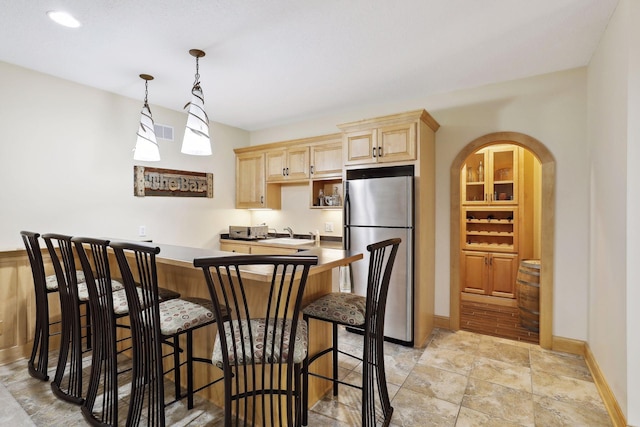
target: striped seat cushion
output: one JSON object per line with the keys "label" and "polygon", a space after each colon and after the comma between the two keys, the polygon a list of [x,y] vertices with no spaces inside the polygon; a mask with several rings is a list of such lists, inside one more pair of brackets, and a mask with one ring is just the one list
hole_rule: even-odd
{"label": "striped seat cushion", "polygon": [[303,310],[304,314],[312,317],[342,324],[358,326],[365,324],[366,298],[362,296],[350,293],[330,293],[319,298],[308,305]]}

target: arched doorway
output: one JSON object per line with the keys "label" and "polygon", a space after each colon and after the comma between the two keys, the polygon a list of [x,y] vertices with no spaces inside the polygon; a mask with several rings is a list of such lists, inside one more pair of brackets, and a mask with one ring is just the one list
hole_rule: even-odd
{"label": "arched doorway", "polygon": [[460,174],[461,168],[467,157],[481,148],[495,143],[509,143],[519,145],[531,151],[539,160],[541,164],[541,216],[540,257],[542,266],[540,280],[540,347],[551,349],[552,345],[553,311],[554,238],[555,234],[555,160],[552,154],[541,142],[534,138],[518,132],[497,132],[482,136],[470,142],[458,154],[451,165],[450,174],[450,203],[451,217],[450,240],[450,262],[451,266],[450,283],[450,327],[457,331],[460,327],[460,194]]}

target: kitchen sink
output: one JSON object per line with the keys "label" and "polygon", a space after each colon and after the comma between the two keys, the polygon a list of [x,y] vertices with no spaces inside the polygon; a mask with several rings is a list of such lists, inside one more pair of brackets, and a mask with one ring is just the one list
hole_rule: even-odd
{"label": "kitchen sink", "polygon": [[271,238],[266,240],[262,240],[261,242],[265,242],[277,244],[288,245],[300,245],[313,244],[315,241],[311,239],[284,238]]}

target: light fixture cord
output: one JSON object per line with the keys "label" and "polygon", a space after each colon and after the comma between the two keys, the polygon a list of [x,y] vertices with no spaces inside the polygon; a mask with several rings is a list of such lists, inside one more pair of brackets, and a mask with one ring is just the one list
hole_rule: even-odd
{"label": "light fixture cord", "polygon": [[199,76],[200,78],[199,69],[199,57],[196,57],[196,71],[194,84],[193,86],[195,87],[199,85]]}

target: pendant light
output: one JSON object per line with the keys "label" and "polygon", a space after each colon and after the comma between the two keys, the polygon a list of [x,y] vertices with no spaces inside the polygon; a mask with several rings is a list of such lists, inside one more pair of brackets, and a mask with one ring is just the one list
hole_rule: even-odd
{"label": "pendant light", "polygon": [[160,161],[160,156],[159,149],[155,134],[153,118],[148,103],[148,82],[154,79],[153,76],[146,74],[141,74],[139,77],[145,81],[145,93],[144,104],[141,113],[141,117],[137,137],[136,145],[134,151],[134,160],[145,161]]}
{"label": "pendant light", "polygon": [[204,57],[206,52],[196,49],[192,49],[188,52],[196,58],[196,69],[195,80],[191,91],[192,95],[190,102],[186,104],[184,108],[188,108],[188,116],[181,152],[186,154],[195,155],[211,155],[212,153],[208,129],[209,125],[208,117],[204,109],[204,98],[199,80],[199,58]]}

